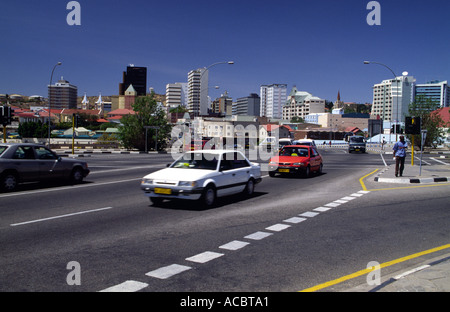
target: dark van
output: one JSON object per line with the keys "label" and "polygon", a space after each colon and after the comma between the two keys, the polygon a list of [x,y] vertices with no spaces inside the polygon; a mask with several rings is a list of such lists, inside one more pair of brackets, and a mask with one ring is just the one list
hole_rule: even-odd
{"label": "dark van", "polygon": [[353,136],[349,137],[349,142],[348,151],[349,153],[354,152],[360,152],[365,153],[366,151],[366,142],[364,138],[360,136]]}

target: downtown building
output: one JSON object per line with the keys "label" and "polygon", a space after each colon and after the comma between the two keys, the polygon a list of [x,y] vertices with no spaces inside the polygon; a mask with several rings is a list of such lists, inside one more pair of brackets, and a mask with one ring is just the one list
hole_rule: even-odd
{"label": "downtown building", "polygon": [[433,81],[423,84],[414,84],[414,94],[413,99],[417,100],[420,96],[426,99],[430,99],[435,104],[437,108],[450,107],[450,86],[448,85],[448,81]]}
{"label": "downtown building", "polygon": [[273,84],[269,85],[261,85],[260,90],[260,117],[277,118],[282,118],[282,108],[285,104],[287,99],[287,84]]}
{"label": "downtown building", "polygon": [[147,93],[147,67],[138,67],[131,64],[127,68],[126,72],[123,72],[123,81],[119,85],[119,95],[125,95],[125,92],[131,84],[137,93],[137,96],[145,96]]}
{"label": "downtown building", "polygon": [[260,104],[261,100],[259,95],[254,93],[252,93],[248,96],[239,98],[233,103],[232,108],[232,115],[235,116],[260,116]]}
{"label": "downtown building", "polygon": [[371,118],[380,118],[381,120],[393,122],[404,122],[405,116],[408,115],[408,111],[409,105],[414,101],[414,84],[416,80],[413,76],[399,76],[394,79],[390,79],[384,80],[380,83],[373,86],[373,103],[371,113]]}
{"label": "downtown building", "polygon": [[207,92],[208,90],[208,72],[205,67],[199,69],[190,71],[188,74],[188,101],[187,106],[189,113],[193,113],[195,117],[200,116],[204,116],[208,115],[208,107],[209,109]]}
{"label": "downtown building", "polygon": [[48,86],[49,107],[52,109],[77,109],[77,97],[78,95],[76,86],[71,84],[66,80],[62,76],[59,81],[52,85]]}
{"label": "downtown building", "polygon": [[188,83],[170,83],[166,85],[166,104],[168,108],[176,108],[180,106],[185,107],[187,107],[188,99]]}
{"label": "downtown building", "polygon": [[324,113],[325,109],[325,100],[315,96],[307,92],[303,91],[299,91],[295,85],[291,91],[288,97],[286,104],[282,109],[282,119],[288,120],[292,120],[295,116],[303,119],[308,115],[313,114]]}

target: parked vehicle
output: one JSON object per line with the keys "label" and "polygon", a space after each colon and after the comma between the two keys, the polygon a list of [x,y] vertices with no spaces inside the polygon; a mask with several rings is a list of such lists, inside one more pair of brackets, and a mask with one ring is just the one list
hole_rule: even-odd
{"label": "parked vehicle", "polygon": [[187,152],[166,168],[147,175],[142,179],[141,188],[153,204],[157,205],[166,199],[199,200],[201,204],[210,207],[216,202],[216,198],[222,196],[239,193],[250,195],[254,192],[255,185],[261,181],[261,172],[260,165],[249,161],[242,152],[238,151],[224,150],[204,150],[198,151]]}
{"label": "parked vehicle", "polygon": [[353,136],[349,137],[349,142],[348,151],[349,153],[354,152],[358,152],[365,153],[366,151],[366,141],[363,137],[359,136]]}
{"label": "parked vehicle", "polygon": [[88,164],[84,161],[76,159],[62,158],[46,147],[42,145],[30,143],[0,143],[0,189],[4,191],[12,191],[16,189],[19,183],[49,180],[68,180],[74,183],[81,183],[85,177],[89,174]]}
{"label": "parked vehicle", "polygon": [[277,173],[284,174],[303,174],[308,178],[312,172],[322,173],[323,163],[322,158],[314,146],[298,145],[289,145],[284,147],[279,151],[278,156],[275,156],[270,159],[268,168],[270,177],[274,177]]}

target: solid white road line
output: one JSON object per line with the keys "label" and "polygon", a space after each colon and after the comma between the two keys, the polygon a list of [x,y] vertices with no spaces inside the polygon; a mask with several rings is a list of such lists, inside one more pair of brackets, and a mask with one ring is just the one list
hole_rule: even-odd
{"label": "solid white road line", "polygon": [[69,217],[73,216],[78,215],[95,212],[111,209],[114,207],[104,207],[106,208],[102,208],[84,211],[73,213],[62,215],[51,217],[34,220],[18,223],[12,224],[9,226],[16,226],[23,225],[40,222],[56,219],[61,218]]}
{"label": "solid white road line", "polygon": [[398,280],[405,277],[406,276],[416,272],[420,271],[429,267],[431,266],[429,265],[423,265],[416,268],[403,273],[394,277],[395,280]]}

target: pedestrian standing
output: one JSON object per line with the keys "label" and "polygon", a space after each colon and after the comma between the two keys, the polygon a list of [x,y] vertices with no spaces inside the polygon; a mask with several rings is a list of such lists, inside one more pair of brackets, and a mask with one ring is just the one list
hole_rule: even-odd
{"label": "pedestrian standing", "polygon": [[400,141],[396,142],[393,148],[394,152],[393,152],[396,163],[395,166],[395,176],[397,177],[398,175],[402,176],[403,173],[405,160],[406,156],[407,144],[405,140],[404,136],[400,136]]}

